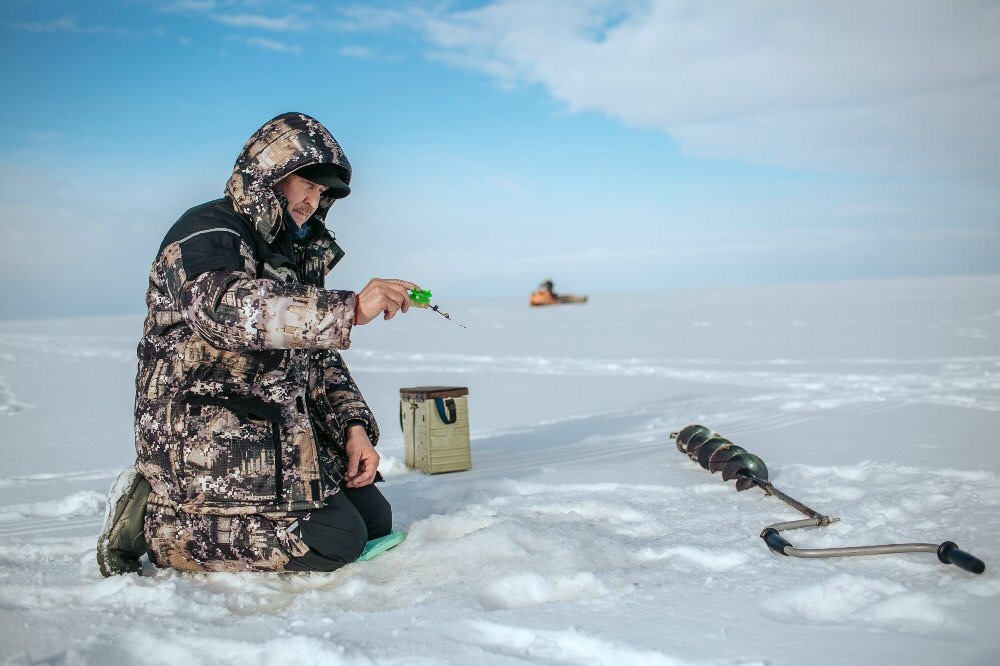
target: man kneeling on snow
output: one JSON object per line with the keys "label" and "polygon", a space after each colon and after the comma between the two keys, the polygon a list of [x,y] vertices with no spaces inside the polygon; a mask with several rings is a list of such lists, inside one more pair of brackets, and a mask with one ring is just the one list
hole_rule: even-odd
{"label": "man kneeling on snow", "polygon": [[137,464],[124,470],[110,495],[108,516],[98,544],[98,562],[104,576],[140,570],[139,559],[147,550],[154,565],[192,571],[330,571],[358,558],[368,541],[389,535],[392,521],[390,505],[372,482],[378,477],[377,424],[337,350],[349,348],[352,327],[408,310],[410,281],[373,279],[361,292],[324,290],[324,278],[344,254],[323,222],[334,202],[350,194],[351,167],[337,141],[316,119],[290,112],[265,123],[245,144],[222,198],[188,210],[168,232],[153,263],[147,295],[148,314],[138,352],[135,417]]}

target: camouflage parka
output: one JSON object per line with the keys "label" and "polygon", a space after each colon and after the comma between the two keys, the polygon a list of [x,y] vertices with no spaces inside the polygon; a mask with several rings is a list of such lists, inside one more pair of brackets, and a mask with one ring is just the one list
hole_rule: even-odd
{"label": "camouflage parka", "polygon": [[135,416],[138,467],[153,487],[146,516],[146,537],[154,564],[190,570],[281,570],[290,555],[301,555],[306,547],[284,532],[283,528],[337,492],[344,468],[346,427],[355,423],[364,425],[373,444],[378,440],[377,424],[337,350],[349,348],[356,298],[355,292],[324,290],[324,278],[343,255],[323,221],[334,200],[323,196],[302,241],[293,240],[282,194],[273,185],[303,165],[338,164],[344,181],[350,182],[350,165],[336,140],[317,120],[301,114],[284,114],[269,121],[249,139],[238,159],[223,198],[188,210],[169,230],[152,265],[147,296],[148,314],[138,352]]}

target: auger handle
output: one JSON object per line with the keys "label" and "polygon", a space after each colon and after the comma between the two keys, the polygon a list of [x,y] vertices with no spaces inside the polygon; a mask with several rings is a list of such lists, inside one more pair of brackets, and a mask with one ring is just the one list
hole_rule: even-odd
{"label": "auger handle", "polygon": [[985,570],[985,563],[973,555],[958,548],[957,544],[951,541],[947,541],[940,544],[937,550],[938,559],[943,563],[948,564],[953,564],[962,569],[975,574],[982,574]]}
{"label": "auger handle", "polygon": [[770,550],[779,555],[787,555],[784,548],[791,546],[790,542],[780,535],[778,531],[771,527],[767,527],[760,535],[765,541]]}

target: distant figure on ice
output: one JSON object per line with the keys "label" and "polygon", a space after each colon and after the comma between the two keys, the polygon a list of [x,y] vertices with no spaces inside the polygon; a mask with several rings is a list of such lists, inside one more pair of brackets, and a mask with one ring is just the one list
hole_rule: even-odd
{"label": "distant figure on ice", "polygon": [[374,447],[380,435],[376,421],[337,350],[349,348],[353,326],[367,324],[380,314],[387,320],[409,308],[407,290],[417,286],[405,280],[372,279],[360,292],[324,289],[324,278],[344,254],[323,222],[334,203],[350,193],[351,167],[336,139],[317,120],[296,112],[272,118],[251,136],[237,160],[223,197],[188,210],[168,231],[153,262],[147,295],[148,314],[139,346],[135,409],[137,464],[121,473],[108,500],[108,515],[98,543],[97,561],[104,576],[140,570],[139,558],[147,551],[154,565],[192,571],[331,571],[357,558],[369,540],[390,534],[392,523],[391,506],[374,485],[380,458]]}
{"label": "distant figure on ice", "polygon": [[531,306],[540,306],[564,303],[584,303],[588,301],[588,296],[564,295],[559,295],[554,292],[554,284],[552,280],[548,279],[540,284],[538,289],[531,294],[529,301]]}

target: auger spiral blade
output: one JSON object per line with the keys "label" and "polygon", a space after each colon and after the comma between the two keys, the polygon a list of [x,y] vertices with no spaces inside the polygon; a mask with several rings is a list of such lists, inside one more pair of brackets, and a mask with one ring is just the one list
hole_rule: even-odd
{"label": "auger spiral blade", "polygon": [[716,437],[707,441],[699,448],[697,456],[697,461],[704,469],[709,469],[709,462],[712,456],[719,450],[731,447],[733,444],[730,440],[720,437]]}
{"label": "auger spiral blade", "polygon": [[711,456],[709,460],[708,468],[711,473],[719,472],[729,460],[739,454],[748,453],[743,447],[734,444],[729,446],[717,449]]}
{"label": "auger spiral blade", "polygon": [[706,429],[706,431],[693,434],[688,440],[685,453],[693,460],[697,461],[697,455],[700,448],[703,445],[708,441],[719,436],[715,432]]}
{"label": "auger spiral blade", "polygon": [[670,435],[675,441],[676,446],[679,451],[686,454],[689,439],[696,434],[702,432],[711,433],[711,430],[703,425],[693,424],[686,427],[677,432]]}

